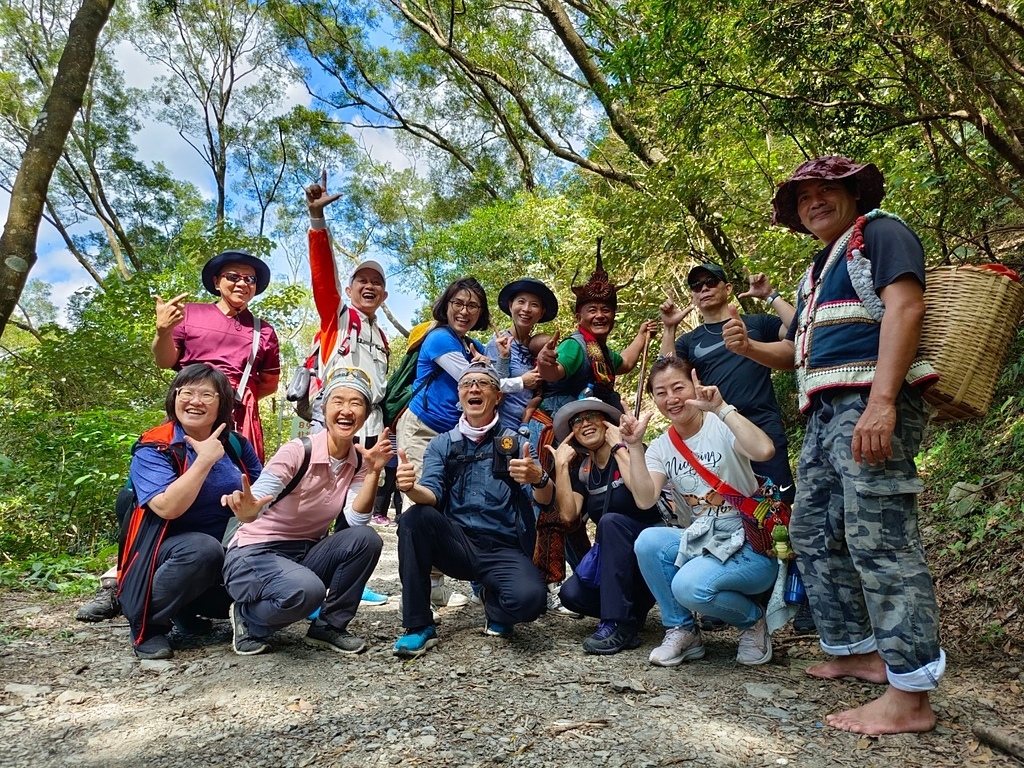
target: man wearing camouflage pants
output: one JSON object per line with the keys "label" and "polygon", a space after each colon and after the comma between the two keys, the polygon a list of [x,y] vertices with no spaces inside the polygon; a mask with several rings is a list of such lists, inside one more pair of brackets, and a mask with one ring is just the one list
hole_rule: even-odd
{"label": "man wearing camouflage pants", "polygon": [[853,677],[890,686],[878,700],[825,718],[835,728],[867,734],[928,731],[936,724],[929,698],[945,668],[945,655],[938,642],[938,606],[917,528],[917,494],[923,490],[914,462],[928,417],[921,390],[937,377],[932,367],[917,355],[924,310],[924,257],[920,240],[901,220],[876,210],[884,194],[882,173],[872,164],[858,164],[843,157],[823,157],[801,164],[774,197],[775,222],[812,235],[825,244],[797,290],[797,319],[784,342],[751,341],[742,322],[731,321],[722,329],[727,348],[772,367],[796,369],[801,408],[809,417],[798,470],[798,489],[790,531],[824,650],[836,658],[810,667],[807,674],[824,678]]}

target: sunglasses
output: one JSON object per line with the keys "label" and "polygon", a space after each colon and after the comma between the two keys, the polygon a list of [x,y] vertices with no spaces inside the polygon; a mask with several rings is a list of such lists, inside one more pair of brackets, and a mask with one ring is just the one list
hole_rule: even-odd
{"label": "sunglasses", "polygon": [[243,275],[233,272],[227,272],[229,273],[224,273],[219,277],[233,283],[243,282],[248,285],[255,285],[257,282],[257,277],[250,275]]}
{"label": "sunglasses", "polygon": [[705,287],[710,288],[714,288],[722,282],[720,278],[713,276],[689,284],[690,290],[695,293],[700,292]]}
{"label": "sunglasses", "polygon": [[459,311],[464,311],[475,312],[480,310],[482,306],[481,304],[474,302],[465,302],[454,299],[449,302],[450,306]]}
{"label": "sunglasses", "polygon": [[603,413],[595,411],[585,411],[573,416],[569,421],[570,427],[575,427],[585,422],[597,424],[604,420],[605,417]]}

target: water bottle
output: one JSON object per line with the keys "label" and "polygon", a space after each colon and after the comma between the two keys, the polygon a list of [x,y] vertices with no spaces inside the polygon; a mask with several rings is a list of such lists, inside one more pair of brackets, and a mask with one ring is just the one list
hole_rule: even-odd
{"label": "water bottle", "polygon": [[788,561],[784,599],[787,604],[796,605],[802,605],[807,604],[807,597],[804,585],[795,560]]}

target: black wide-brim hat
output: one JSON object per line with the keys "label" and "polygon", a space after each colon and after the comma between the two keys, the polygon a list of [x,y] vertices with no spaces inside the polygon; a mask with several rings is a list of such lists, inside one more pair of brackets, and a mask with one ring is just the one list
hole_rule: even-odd
{"label": "black wide-brim hat", "polygon": [[257,257],[243,251],[225,251],[213,257],[207,261],[202,270],[202,282],[208,292],[216,296],[220,295],[215,284],[215,280],[225,265],[233,263],[244,264],[250,266],[255,270],[256,282],[255,296],[261,294],[269,285],[271,277],[270,269],[267,264]]}
{"label": "black wide-brim hat", "polygon": [[552,290],[541,281],[533,278],[521,278],[506,285],[502,288],[498,296],[498,305],[502,312],[511,317],[510,306],[511,301],[520,293],[526,293],[538,296],[544,308],[544,314],[539,322],[548,322],[555,319],[558,313],[558,301]]}
{"label": "black wide-brim hat", "polygon": [[597,398],[589,397],[573,401],[559,408],[555,415],[553,426],[556,438],[560,442],[565,440],[571,434],[572,429],[569,423],[572,418],[579,413],[586,411],[596,411],[605,415],[606,421],[617,426],[620,422],[622,411],[607,403]]}
{"label": "black wide-brim hat", "polygon": [[781,224],[799,233],[811,234],[801,222],[797,211],[796,190],[799,183],[806,180],[840,180],[852,177],[856,182],[860,197],[857,201],[858,211],[863,214],[877,208],[885,195],[883,174],[874,163],[859,164],[848,158],[840,156],[826,156],[813,159],[802,163],[787,180],[780,184],[772,202],[774,210],[772,224]]}

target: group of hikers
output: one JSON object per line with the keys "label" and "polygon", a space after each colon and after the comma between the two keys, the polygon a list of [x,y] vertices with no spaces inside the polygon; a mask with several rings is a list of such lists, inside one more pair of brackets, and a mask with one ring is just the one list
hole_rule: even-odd
{"label": "group of hikers", "polygon": [[[773,222],[816,238],[821,245],[797,290],[794,308],[760,275],[750,275],[744,296],[762,300],[775,314],[740,314],[732,303],[733,283],[719,264],[701,263],[686,274],[692,301],[682,308],[670,297],[621,352],[609,348],[619,290],[600,263],[583,285],[574,285],[576,331],[564,339],[536,331],[559,314],[558,298],[544,282],[526,276],[504,285],[496,302],[511,324],[495,327],[484,288],[472,276],[454,280],[431,307],[432,322],[419,347],[410,400],[392,425],[383,416],[390,351],[376,315],[387,295],[385,269],[369,259],[345,275],[332,254],[323,210],[341,196],[327,192],[327,176],[307,189],[312,290],[320,322],[313,367],[311,435],[290,441],[265,461],[257,401],[278,389],[280,362],[275,330],[255,318],[247,306],[271,281],[266,263],[244,251],[221,252],[203,267],[203,282],[215,304],[156,299],[156,364],[178,371],[165,399],[166,421],[143,434],[133,450],[129,485],[117,504],[122,530],[116,585],[78,615],[95,621],[121,609],[129,621],[134,652],[142,659],[171,658],[169,632],[208,633],[211,618],[229,618],[237,655],[265,653],[275,630],[308,619],[307,643],[336,651],[359,654],[368,644],[348,630],[362,600],[385,600],[366,586],[382,552],[382,539],[369,520],[384,522],[395,487],[405,501],[397,530],[402,626],[393,654],[414,659],[437,644],[440,609],[480,601],[487,635],[502,638],[550,610],[597,618],[597,630],[581,644],[588,654],[610,654],[639,647],[646,616],[657,603],[665,637],[649,654],[651,665],[672,666],[703,657],[702,618],[738,628],[737,663],[758,666],[773,659],[765,596],[786,573],[772,553],[755,548],[740,510],[768,478],[793,510],[788,530],[822,648],[833,657],[806,670],[817,678],[851,677],[888,686],[878,699],[826,718],[830,726],[867,734],[930,730],[936,722],[928,698],[944,671],[936,600],[917,527],[917,495],[923,490],[914,463],[927,417],[922,392],[936,374],[918,354],[925,280],[923,245],[904,222],[879,210],[884,180],[877,166],[831,155],[804,162],[775,192]],[[649,413],[624,412],[615,379],[635,368],[660,324],[662,345],[643,385],[669,426],[664,435],[648,438]],[[795,479],[790,469],[786,436],[770,370],[795,368],[799,402],[809,421]],[[676,339],[678,325],[694,310],[702,322]],[[480,330],[494,333],[486,347],[469,335]],[[593,546],[586,535],[587,520],[597,528]],[[446,578],[470,583],[461,592]]]}

